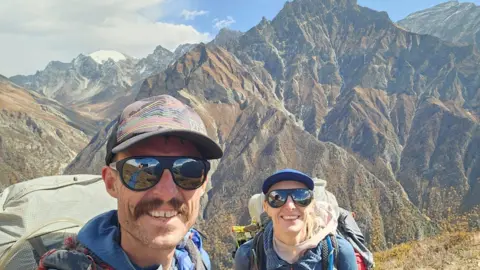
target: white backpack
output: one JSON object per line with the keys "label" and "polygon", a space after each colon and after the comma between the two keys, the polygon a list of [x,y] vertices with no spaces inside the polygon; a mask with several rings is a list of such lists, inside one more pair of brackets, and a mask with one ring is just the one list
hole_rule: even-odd
{"label": "white backpack", "polygon": [[45,252],[53,248],[62,247],[64,238],[72,234],[76,234],[85,223],[95,216],[113,209],[117,209],[117,201],[107,193],[101,175],[58,175],[38,178],[15,184],[5,189],[0,195],[0,269],[10,270],[17,269],[36,269],[40,258]]}

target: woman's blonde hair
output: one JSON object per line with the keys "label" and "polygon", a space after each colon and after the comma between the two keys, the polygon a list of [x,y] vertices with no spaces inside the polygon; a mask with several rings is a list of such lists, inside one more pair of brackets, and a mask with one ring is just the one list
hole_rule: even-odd
{"label": "woman's blonde hair", "polygon": [[328,227],[333,230],[331,233],[335,232],[337,225],[337,219],[338,215],[336,212],[335,206],[328,202],[320,201],[313,199],[311,203],[306,210],[305,214],[306,234],[306,239],[309,239],[320,231]]}
{"label": "woman's blonde hair", "polygon": [[316,202],[315,199],[312,199],[312,202],[309,204],[305,210],[305,214],[306,234],[306,238],[304,239],[309,239],[314,235],[318,228],[319,224],[317,224],[317,220],[315,217],[315,206]]}

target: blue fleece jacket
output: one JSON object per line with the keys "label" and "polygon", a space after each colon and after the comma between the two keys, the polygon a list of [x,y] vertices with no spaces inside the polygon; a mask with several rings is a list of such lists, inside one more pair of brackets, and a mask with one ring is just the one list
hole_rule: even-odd
{"label": "blue fleece jacket", "polygon": [[[81,245],[88,249],[92,253],[94,258],[103,262],[116,269],[145,270],[162,269],[161,265],[153,265],[146,268],[142,268],[133,263],[121,247],[119,243],[120,237],[120,229],[116,210],[113,210],[97,216],[90,220],[79,232],[77,238]],[[211,264],[208,255],[202,246],[202,241],[199,233],[192,228],[187,234],[184,239],[177,247],[171,269],[176,270],[194,270],[194,265],[185,247],[188,238],[190,237],[199,250],[207,270],[209,270]],[[51,255],[45,260],[51,265],[46,269],[60,269],[67,265],[80,265],[80,263],[89,262],[87,258],[80,257],[80,253],[72,251],[63,251],[60,253]],[[71,263],[67,260],[76,260]]]}

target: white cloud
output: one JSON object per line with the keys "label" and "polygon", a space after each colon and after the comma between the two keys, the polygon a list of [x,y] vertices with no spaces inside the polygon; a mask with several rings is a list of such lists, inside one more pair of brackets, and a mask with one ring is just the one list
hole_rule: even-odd
{"label": "white cloud", "polygon": [[[210,33],[201,33],[189,25],[158,22],[175,1],[163,0],[88,0],[76,1],[54,0],[2,0],[0,4],[0,74],[8,76],[19,74],[31,74],[38,70],[42,70],[50,60],[69,62],[80,53],[88,53],[102,49],[116,50],[135,57],[143,57],[152,52],[157,45],[161,45],[168,49],[173,50],[181,43],[195,43],[212,39]],[[165,1],[169,1],[167,8]]]}
{"label": "white cloud", "polygon": [[217,18],[213,20],[213,26],[214,28],[219,29],[227,27],[236,22],[231,16],[227,16],[227,18],[223,20],[220,20]]}
{"label": "white cloud", "polygon": [[200,11],[195,10],[189,11],[191,10],[184,10],[186,9],[182,10],[181,16],[186,20],[193,20],[198,16],[202,16],[208,14],[208,11],[202,10],[198,10]]}

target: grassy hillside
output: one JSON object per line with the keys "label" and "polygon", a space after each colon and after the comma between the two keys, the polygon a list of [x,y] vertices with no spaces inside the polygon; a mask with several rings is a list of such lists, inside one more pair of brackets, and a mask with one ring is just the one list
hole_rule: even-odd
{"label": "grassy hillside", "polygon": [[442,234],[436,237],[420,241],[411,242],[399,245],[387,251],[375,253],[376,269],[396,269],[400,270],[417,269],[427,270],[432,269],[452,270],[455,269],[480,269],[480,232],[458,232]]}

